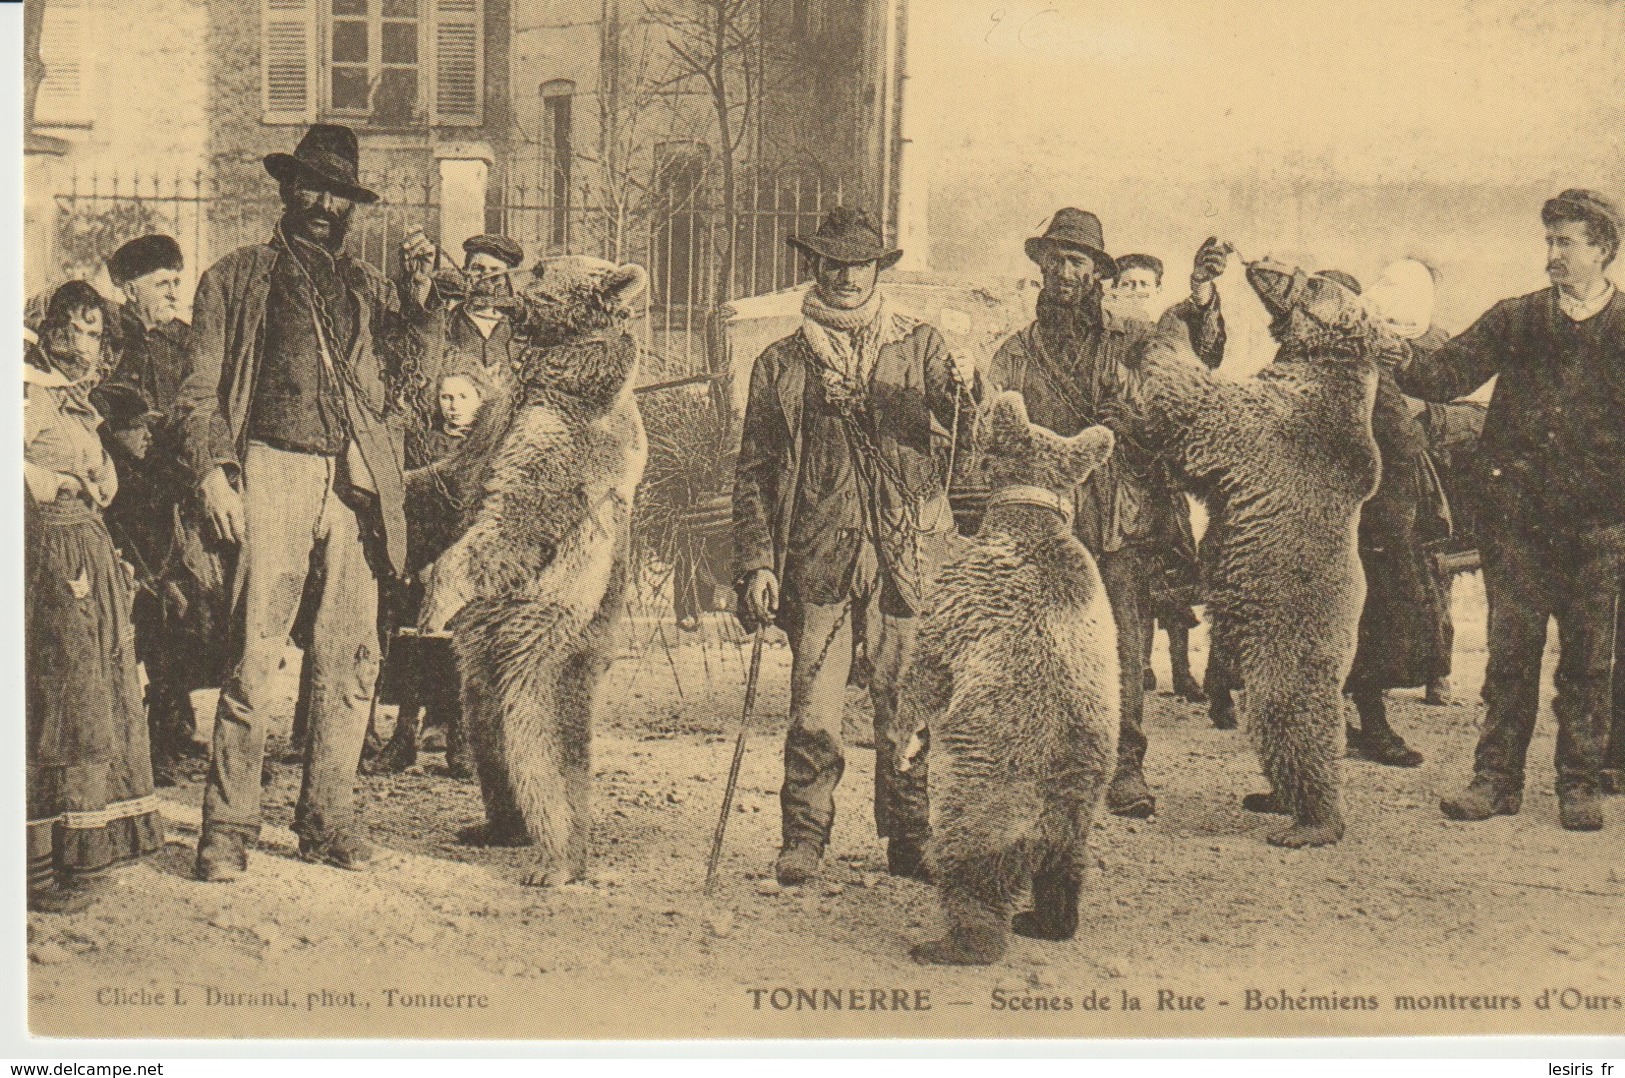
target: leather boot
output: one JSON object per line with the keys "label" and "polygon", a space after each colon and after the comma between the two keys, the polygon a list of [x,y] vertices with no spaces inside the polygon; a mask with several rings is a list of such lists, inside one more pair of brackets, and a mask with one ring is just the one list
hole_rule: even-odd
{"label": "leather boot", "polygon": [[1560,823],[1565,830],[1582,832],[1603,830],[1604,825],[1601,794],[1591,789],[1575,789],[1559,793]]}
{"label": "leather boot", "polygon": [[775,863],[775,877],[781,886],[799,886],[814,878],[818,873],[822,856],[822,849],[810,841],[794,841],[782,849]]}
{"label": "leather boot", "polygon": [[248,863],[248,837],[234,829],[206,826],[199,841],[194,871],[195,878],[204,882],[234,882],[246,872]]}
{"label": "leather boot", "polygon": [[1496,815],[1515,815],[1520,811],[1522,793],[1520,785],[1498,777],[1480,773],[1475,775],[1468,787],[1462,793],[1442,799],[1440,803],[1441,812],[1449,819],[1463,821],[1482,821]]}

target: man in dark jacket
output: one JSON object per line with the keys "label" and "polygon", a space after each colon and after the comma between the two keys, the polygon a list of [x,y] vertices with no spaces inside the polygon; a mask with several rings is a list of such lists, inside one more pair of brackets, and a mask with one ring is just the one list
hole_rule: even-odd
{"label": "man in dark jacket", "polygon": [[184,472],[176,408],[184,375],[190,328],[180,317],[179,293],[184,262],[179,244],[170,236],[152,233],[124,244],[106,261],[110,278],[126,297],[117,317],[118,360],[106,383],[107,392],[119,395],[120,415],[135,421],[128,413],[138,399],[152,412],[139,418],[149,436],[147,451],[138,457],[113,448],[121,473],[121,490],[107,517],[121,550],[137,569],[139,586],[134,614],[138,651],[147,674],[146,700],[154,777],[159,785],[172,785],[175,764],[196,751],[190,691],[219,685],[220,648],[189,629],[203,612],[202,604],[212,597],[187,592],[190,579],[177,553],[177,511],[196,523],[191,486]]}
{"label": "man in dark jacket", "polygon": [[1103,283],[1113,277],[1116,265],[1105,249],[1100,221],[1094,214],[1070,207],[1057,211],[1044,235],[1027,240],[1026,252],[1044,274],[1036,321],[1007,340],[993,357],[988,379],[991,390],[1017,390],[1024,395],[1030,420],[1066,437],[1101,422],[1119,437],[1112,458],[1079,487],[1075,496],[1075,531],[1097,560],[1116,623],[1120,666],[1121,718],[1118,766],[1106,798],[1109,812],[1142,819],[1153,814],[1156,803],[1142,775],[1147,743],[1143,730],[1144,686],[1152,582],[1158,567],[1159,523],[1175,493],[1158,480],[1154,457],[1132,440],[1133,376],[1123,364],[1131,349],[1160,331],[1183,332],[1206,365],[1218,365],[1207,357],[1223,348],[1224,332],[1219,301],[1212,282],[1223,271],[1230,248],[1210,238],[1198,252],[1192,277],[1193,297],[1167,312],[1161,326],[1120,316],[1102,305]]}
{"label": "man in dark jacket", "polygon": [[318,124],[309,129],[294,153],[267,156],[265,168],[278,181],[285,210],[271,241],[231,252],[203,275],[196,294],[189,369],[179,404],[187,466],[217,535],[241,546],[231,631],[233,664],[217,712],[195,873],[203,880],[233,881],[247,868],[247,851],[260,827],[260,774],[276,672],[309,577],[321,580],[310,650],[312,692],[303,784],[294,824],[305,859],[349,869],[365,868],[372,853],[354,829],[353,786],[378,666],[378,577],[404,566],[405,533],[400,426],[387,404],[396,366],[384,344],[400,331],[398,293],[376,270],[344,253],[343,241],[355,203],[376,201],[377,196],[357,183],[358,145],[349,128]]}
{"label": "man in dark jacket", "polygon": [[789,240],[811,263],[816,282],[804,300],[802,329],[765,349],[752,371],[734,494],[736,561],[742,620],[748,629],[774,619],[787,632],[792,652],[791,706],[781,796],[783,844],[775,872],[782,885],[800,884],[815,875],[834,821],[834,789],[843,773],[842,715],[855,635],[866,645],[875,723],[875,816],[893,874],[921,877],[923,845],[929,834],[924,759],[917,758],[907,773],[897,770],[909,733],[893,728],[898,696],[943,543],[953,527],[945,474],[953,438],[968,444],[974,421],[974,367],[949,354],[936,328],[891,309],[877,290],[878,274],[900,258],[863,213],[838,206],[812,235]]}
{"label": "man in dark jacket", "polygon": [[1600,787],[1610,710],[1609,673],[1614,651],[1614,599],[1625,560],[1625,303],[1604,274],[1618,251],[1622,215],[1610,201],[1589,190],[1567,190],[1543,206],[1551,288],[1498,303],[1465,332],[1396,373],[1401,390],[1427,401],[1447,401],[1468,394],[1498,374],[1481,442],[1486,503],[1482,552],[1490,611],[1485,686],[1486,717],[1475,755],[1474,776],[1466,791],[1441,801],[1441,810],[1452,819],[1479,820],[1520,810],[1527,748],[1536,722],[1542,655],[1549,619],[1557,619],[1560,644],[1553,709],[1558,725],[1556,761],[1561,823],[1572,831],[1599,830],[1603,825]]}

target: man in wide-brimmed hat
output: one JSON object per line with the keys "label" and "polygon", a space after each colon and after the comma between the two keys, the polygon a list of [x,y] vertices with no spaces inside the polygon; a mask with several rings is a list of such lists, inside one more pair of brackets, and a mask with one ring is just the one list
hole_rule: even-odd
{"label": "man in wide-brimmed hat", "polygon": [[[1131,349],[1160,331],[1153,323],[1123,316],[1103,305],[1103,285],[1117,273],[1097,215],[1074,207],[1056,211],[1044,233],[1025,240],[1025,252],[1039,267],[1043,281],[1034,322],[1008,339],[993,357],[989,372],[990,390],[1016,390],[1023,393],[1031,420],[1067,437],[1100,422],[1119,435],[1113,457],[1078,488],[1075,497],[1074,530],[1097,560],[1116,623],[1120,664],[1121,722],[1118,766],[1106,798],[1109,811],[1124,816],[1149,817],[1156,805],[1142,773],[1147,740],[1143,731],[1144,685],[1152,579],[1157,569],[1158,524],[1175,494],[1158,480],[1153,460],[1132,439],[1130,374],[1123,364]],[[1214,279],[1223,272],[1230,247],[1210,238],[1197,253],[1192,278],[1193,295],[1164,315],[1162,330],[1184,332],[1204,362],[1225,335]]]}
{"label": "man in wide-brimmed hat", "polygon": [[814,281],[803,302],[801,329],[765,349],[752,371],[734,494],[735,539],[741,619],[749,629],[774,621],[787,632],[792,650],[791,704],[781,799],[783,844],[775,869],[782,885],[801,884],[816,874],[834,819],[833,793],[844,769],[842,713],[855,639],[862,641],[872,673],[869,684],[875,714],[876,822],[894,875],[923,876],[922,848],[929,832],[923,757],[906,772],[897,770],[908,732],[894,729],[898,692],[945,537],[954,527],[945,484],[953,438],[970,439],[977,391],[973,364],[951,356],[936,328],[891,308],[877,289],[878,275],[901,257],[863,212],[838,206],[812,235],[790,237],[789,244],[804,255]]}
{"label": "man in wide-brimmed hat", "polygon": [[1590,832],[1604,827],[1602,792],[1611,709],[1610,670],[1614,663],[1615,608],[1625,567],[1625,323],[1625,300],[1607,277],[1625,231],[1625,217],[1611,199],[1591,190],[1569,189],[1542,206],[1551,287],[1498,303],[1462,334],[1394,371],[1400,390],[1427,401],[1450,402],[1497,378],[1481,437],[1485,510],[1480,541],[1490,611],[1484,696],[1486,711],[1475,754],[1473,779],[1464,791],[1441,800],[1441,811],[1450,819],[1476,821],[1521,811],[1527,749],[1538,717],[1542,658],[1549,620],[1557,620],[1560,646],[1552,708],[1557,722],[1556,779],[1560,822],[1565,829]]}
{"label": "man in wide-brimmed hat", "polygon": [[304,858],[344,869],[363,869],[372,856],[354,823],[353,784],[378,666],[378,576],[402,569],[405,548],[400,431],[387,399],[396,364],[387,345],[400,329],[398,292],[375,269],[345,253],[344,240],[356,205],[378,197],[358,182],[358,144],[352,130],[320,123],[310,128],[293,152],[266,156],[265,169],[279,184],[284,210],[269,241],[233,251],[204,273],[196,292],[189,372],[178,402],[186,465],[217,537],[240,546],[232,623],[232,659],[217,711],[195,872],[201,880],[230,881],[241,875],[261,823],[260,774],[268,719],[277,697],[276,672],[308,578],[320,580],[319,604],[306,661],[312,687],[304,780],[294,823]]}

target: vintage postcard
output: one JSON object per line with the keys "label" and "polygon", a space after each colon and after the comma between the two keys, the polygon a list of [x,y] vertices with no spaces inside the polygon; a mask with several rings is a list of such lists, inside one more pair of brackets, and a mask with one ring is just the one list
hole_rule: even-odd
{"label": "vintage postcard", "polygon": [[24,483],[28,1025],[37,1037],[454,1039],[1127,1038],[1625,1034],[1625,300],[1616,289],[1625,212],[1625,5],[1613,0],[1124,3],[1087,0],[28,0],[25,6]]}

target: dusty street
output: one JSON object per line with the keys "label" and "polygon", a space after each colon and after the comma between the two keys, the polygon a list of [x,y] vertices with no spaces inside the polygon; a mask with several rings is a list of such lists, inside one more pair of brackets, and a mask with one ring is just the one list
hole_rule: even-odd
{"label": "dusty street", "polygon": [[[701,886],[742,695],[746,654],[716,617],[695,635],[639,619],[614,670],[598,726],[593,880],[548,892],[516,885],[526,851],[463,846],[457,832],[483,819],[476,785],[447,777],[439,752],[405,775],[363,777],[359,795],[384,863],[357,875],[300,863],[287,827],[298,790],[298,769],[280,762],[266,797],[270,827],[245,881],[230,887],[193,882],[188,875],[200,794],[197,778],[163,792],[173,834],[161,860],[126,872],[112,896],[85,915],[30,918],[31,1025],[38,1034],[204,1036],[1162,1036],[1216,1033],[1625,1032],[1625,799],[1608,802],[1608,831],[1573,835],[1557,827],[1549,711],[1531,749],[1529,791],[1520,816],[1471,825],[1442,819],[1436,798],[1464,779],[1470,762],[1483,660],[1482,584],[1475,575],[1457,580],[1456,706],[1423,707],[1418,690],[1392,694],[1393,723],[1428,759],[1409,772],[1350,759],[1344,771],[1349,837],[1334,849],[1282,852],[1262,842],[1276,822],[1240,811],[1239,797],[1262,786],[1245,734],[1212,730],[1203,711],[1159,692],[1150,700],[1148,776],[1160,801],[1153,821],[1101,820],[1080,936],[1066,945],[1016,939],[1006,962],[989,969],[945,971],[914,966],[907,948],[940,928],[932,890],[887,876],[868,810],[872,753],[852,747],[826,873],[818,885],[782,891],[771,879],[789,652],[772,647],[715,899],[704,901]],[[860,738],[863,708],[854,692],[848,735]],[[1170,678],[1160,637],[1156,659],[1163,687]]]}

